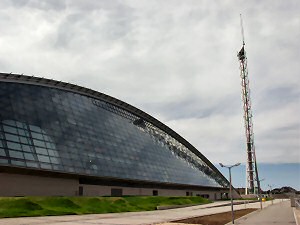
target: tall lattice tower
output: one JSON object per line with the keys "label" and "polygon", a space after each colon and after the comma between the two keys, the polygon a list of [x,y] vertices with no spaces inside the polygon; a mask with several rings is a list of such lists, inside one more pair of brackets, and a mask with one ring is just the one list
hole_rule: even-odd
{"label": "tall lattice tower", "polygon": [[[250,91],[248,74],[247,61],[245,47],[244,32],[242,19],[241,15],[240,15],[243,46],[237,55],[240,63],[240,74],[242,81],[242,94],[244,114],[245,130],[246,138],[247,146],[246,144],[247,152],[246,175],[246,187],[245,194],[254,194],[258,189],[260,192],[260,187],[258,175],[258,171],[256,161],[254,141],[253,127],[252,116],[251,106]],[[255,184],[256,181],[257,187]]]}

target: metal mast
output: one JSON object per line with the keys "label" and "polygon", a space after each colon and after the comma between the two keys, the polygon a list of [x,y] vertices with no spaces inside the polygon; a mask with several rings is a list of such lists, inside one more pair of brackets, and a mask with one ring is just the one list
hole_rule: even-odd
{"label": "metal mast", "polygon": [[257,169],[255,152],[254,139],[253,128],[252,115],[251,106],[250,91],[248,74],[247,61],[245,47],[244,32],[242,20],[242,16],[240,14],[242,39],[243,45],[241,49],[238,53],[238,57],[240,64],[240,75],[242,80],[241,85],[242,83],[242,94],[244,114],[245,129],[246,139],[247,154],[246,173],[246,185],[245,194],[254,194],[256,191],[255,185],[255,181],[257,181],[257,187],[260,192],[260,188]]}

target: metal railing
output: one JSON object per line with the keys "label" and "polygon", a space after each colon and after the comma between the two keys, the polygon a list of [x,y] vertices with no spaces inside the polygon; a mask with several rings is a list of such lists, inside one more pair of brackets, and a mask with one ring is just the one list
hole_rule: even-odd
{"label": "metal railing", "polygon": [[300,210],[300,198],[296,198],[294,199],[295,203],[295,208],[299,210]]}

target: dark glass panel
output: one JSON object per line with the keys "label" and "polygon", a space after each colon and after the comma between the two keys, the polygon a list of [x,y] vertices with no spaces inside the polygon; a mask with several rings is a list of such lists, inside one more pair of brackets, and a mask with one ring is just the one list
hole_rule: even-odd
{"label": "dark glass panel", "polygon": [[0,158],[0,164],[5,164],[3,165],[8,164],[8,160],[3,158]]}
{"label": "dark glass panel", "polygon": [[40,140],[33,139],[33,142],[35,146],[42,147],[46,148],[46,145],[44,141],[40,141]]}
{"label": "dark glass panel", "polygon": [[38,160],[41,162],[45,162],[50,163],[50,158],[48,156],[42,155],[37,155]]}
{"label": "dark glass panel", "polygon": [[28,167],[38,168],[39,167],[38,163],[29,161],[26,161],[27,168]]}
{"label": "dark glass panel", "polygon": [[40,162],[40,167],[44,169],[48,169],[51,170],[52,168],[51,164],[41,163]]}
{"label": "dark glass panel", "polygon": [[9,149],[18,150],[22,150],[21,145],[19,143],[11,142],[7,141],[6,144],[7,142],[7,146]]}
{"label": "dark glass panel", "polygon": [[23,144],[31,144],[31,140],[27,137],[24,137],[20,136],[19,139],[20,137],[20,142]]}
{"label": "dark glass panel", "polygon": [[6,156],[6,153],[4,149],[2,148],[0,148],[0,156]]}
{"label": "dark glass panel", "polygon": [[43,140],[44,138],[43,139],[43,134],[39,133],[31,132],[32,137],[36,139]]}
{"label": "dark glass panel", "polygon": [[25,162],[23,161],[11,160],[11,164],[18,166],[25,166]]}
{"label": "dark glass panel", "polygon": [[38,154],[44,155],[48,155],[48,153],[47,149],[38,147],[35,147],[35,152]]}
{"label": "dark glass panel", "polygon": [[38,132],[36,133],[41,133],[42,131],[40,128],[40,127],[32,125],[29,125],[31,131]]}
{"label": "dark glass panel", "polygon": [[18,151],[9,150],[9,153],[10,157],[15,158],[24,159],[23,153]]}
{"label": "dark glass panel", "polygon": [[19,136],[18,135],[14,135],[7,133],[5,133],[5,139],[9,141],[19,142]]}
{"label": "dark glass panel", "polygon": [[3,120],[2,123],[7,125],[15,127],[16,126],[16,122],[13,120]]}
{"label": "dark glass panel", "polygon": [[50,158],[51,163],[56,164],[60,164],[60,162],[59,158],[51,157]]}
{"label": "dark glass panel", "polygon": [[3,125],[3,129],[5,133],[6,132],[14,134],[18,134],[17,131],[18,130],[14,127]]}
{"label": "dark glass panel", "polygon": [[24,155],[25,159],[30,160],[35,160],[34,155],[30,153],[24,153]]}
{"label": "dark glass panel", "polygon": [[55,150],[48,149],[48,153],[50,156],[54,156],[58,157],[59,155],[57,151]]}
{"label": "dark glass panel", "polygon": [[[100,177],[105,176],[172,183],[201,185],[206,186],[220,186],[219,182],[225,182],[212,173],[211,169],[188,149],[176,140],[167,134],[146,121],[133,115],[126,111],[108,103],[81,95],[57,89],[37,86],[2,82],[0,88],[6,96],[0,100],[1,104],[5,104],[5,110],[1,110],[0,115],[2,122],[2,130],[8,134],[6,144],[9,149],[14,150],[13,154],[21,156],[23,150],[27,167],[37,167],[39,161],[43,169],[52,169],[64,172],[86,174]],[[14,160],[14,165],[20,165],[24,162]]]}
{"label": "dark glass panel", "polygon": [[18,134],[22,136],[26,136],[25,130],[21,129],[18,129]]}
{"label": "dark glass panel", "polygon": [[26,124],[18,121],[16,121],[16,125],[18,128],[27,129],[27,128]]}
{"label": "dark glass panel", "polygon": [[34,152],[33,146],[22,144],[22,150],[25,152]]}

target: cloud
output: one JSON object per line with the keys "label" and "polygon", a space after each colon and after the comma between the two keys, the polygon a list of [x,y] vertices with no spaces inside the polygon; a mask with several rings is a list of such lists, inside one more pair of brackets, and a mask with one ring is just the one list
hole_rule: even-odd
{"label": "cloud", "polygon": [[239,14],[243,13],[251,93],[253,105],[255,139],[258,161],[265,162],[300,162],[299,148],[300,124],[298,116],[300,110],[299,97],[299,54],[300,19],[298,14],[300,7],[298,1],[224,1],[121,1],[37,1],[6,1],[0,2],[0,70],[4,72],[13,72],[46,77],[71,82],[103,92],[125,101],[147,112],[168,125],[194,145],[211,161],[228,163],[246,160],[239,66],[236,55],[241,46],[241,40]]}

